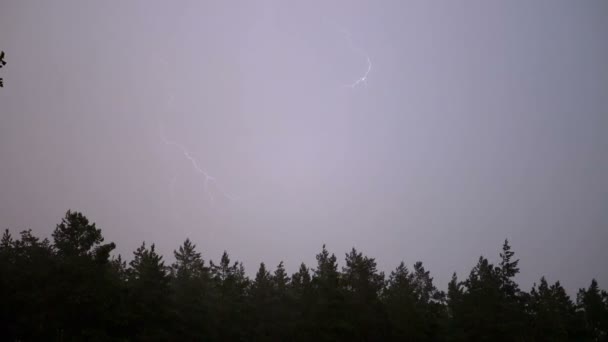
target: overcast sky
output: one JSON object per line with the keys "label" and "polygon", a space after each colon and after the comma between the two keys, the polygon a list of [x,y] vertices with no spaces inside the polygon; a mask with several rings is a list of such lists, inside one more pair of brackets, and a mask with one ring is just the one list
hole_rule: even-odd
{"label": "overcast sky", "polygon": [[195,242],[206,260],[218,260],[224,248],[252,274],[262,260],[273,267],[283,259],[292,273],[302,260],[311,266],[323,243],[341,259],[353,245],[378,261],[380,269],[390,272],[402,259],[408,264],[422,260],[443,289],[454,271],[465,278],[481,253],[496,262],[503,239],[508,238],[521,262],[520,282],[526,290],[543,275],[571,290],[588,285],[592,277],[608,285],[608,1],[366,1],[240,1],[40,1],[4,0],[0,2],[0,50],[5,50],[7,64],[0,72],[6,86],[0,90],[0,227],[15,231],[27,228],[48,237],[67,209],[80,210],[102,229],[106,240],[118,242],[118,252],[129,258],[142,241],[153,242],[166,257],[188,236]]}

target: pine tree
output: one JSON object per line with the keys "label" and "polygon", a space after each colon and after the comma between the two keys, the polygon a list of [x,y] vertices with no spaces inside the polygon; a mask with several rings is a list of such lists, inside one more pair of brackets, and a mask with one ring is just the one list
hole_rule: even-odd
{"label": "pine tree", "polygon": [[70,257],[81,256],[89,256],[97,259],[102,262],[107,261],[110,253],[116,246],[112,243],[105,245],[100,245],[104,240],[101,234],[101,229],[96,228],[95,223],[90,223],[83,213],[67,211],[61,223],[57,225],[55,230],[52,235],[54,240],[54,245],[60,256]]}
{"label": "pine tree", "polygon": [[210,271],[205,265],[200,253],[196,252],[196,245],[192,243],[189,239],[186,239],[182,245],[174,252],[175,262],[171,268],[174,276],[172,280],[173,296],[173,300],[176,312],[176,333],[180,340],[199,340],[211,337],[212,334],[209,320],[210,316],[211,297],[212,293]]}
{"label": "pine tree", "polygon": [[390,325],[391,339],[395,341],[402,340],[415,340],[416,338],[423,339],[424,333],[420,327],[423,322],[417,311],[416,295],[413,282],[413,278],[404,262],[401,262],[395,270],[390,273],[388,280],[386,289],[383,295],[384,302],[387,312],[388,320]]}
{"label": "pine tree", "polygon": [[511,296],[515,296],[519,289],[513,278],[519,273],[519,267],[518,269],[519,260],[512,260],[514,254],[511,250],[508,240],[505,240],[500,255],[501,260],[500,265],[500,270],[501,284],[503,291],[507,293],[507,295]]}
{"label": "pine tree", "polygon": [[384,274],[378,272],[375,260],[364,256],[353,247],[351,252],[346,255],[346,265],[342,271],[342,281],[345,292],[347,311],[349,314],[349,324],[353,335],[352,339],[367,340],[378,340],[384,338],[386,330],[384,324],[385,320],[379,297],[384,286]]}
{"label": "pine tree", "polygon": [[6,229],[0,241],[0,321],[4,327],[3,335],[6,340],[17,340],[17,317],[15,317],[17,312],[17,304],[13,294],[17,292],[16,286],[17,286],[15,277],[16,271],[16,255],[14,247],[14,241],[8,229]]}
{"label": "pine tree", "polygon": [[152,341],[167,340],[171,333],[171,325],[172,321],[170,303],[169,271],[160,255],[156,253],[154,243],[148,249],[144,242],[134,253],[134,258],[129,264],[128,276],[129,306],[130,310],[129,325],[135,331],[135,340],[143,340]]}
{"label": "pine tree", "polygon": [[519,271],[518,264],[520,260],[513,260],[514,255],[508,242],[505,240],[500,256],[501,260],[498,268],[489,263],[487,259],[480,257],[478,263],[471,272],[468,278],[464,283],[465,290],[462,295],[459,309],[453,312],[453,326],[457,327],[457,334],[466,340],[490,338],[500,340],[511,341],[524,339],[528,318],[524,309],[525,300],[514,279]]}
{"label": "pine tree", "polygon": [[295,305],[294,298],[290,290],[291,281],[285,269],[283,261],[281,261],[277,266],[272,276],[273,288],[273,294],[271,306],[271,318],[274,323],[274,327],[272,337],[275,340],[293,340],[294,321],[296,317],[293,310]]}
{"label": "pine tree", "polygon": [[291,282],[291,288],[296,292],[299,298],[306,290],[312,289],[311,288],[312,279],[310,273],[310,269],[303,263],[301,263],[299,268],[297,272],[292,275]]}
{"label": "pine tree", "polygon": [[420,262],[414,263],[414,272],[410,272],[402,261],[399,266],[390,274],[384,298],[384,302],[388,313],[388,318],[391,325],[392,339],[397,340],[429,341],[438,339],[441,320],[445,310],[443,306],[443,294],[433,284],[433,279]]}
{"label": "pine tree", "polygon": [[[9,279],[8,286],[9,295],[6,306],[13,309],[11,317],[7,323],[12,321],[12,325],[7,325],[20,340],[44,340],[47,336],[56,337],[59,331],[65,331],[67,327],[61,319],[65,306],[61,306],[63,298],[54,294],[59,292],[58,280],[62,275],[58,273],[57,264],[54,255],[52,246],[47,238],[42,240],[32,235],[31,230],[21,231],[19,239],[12,240],[12,245],[8,250],[10,263],[7,265],[12,275]],[[7,235],[3,242],[6,247],[10,239]]]}
{"label": "pine tree", "polygon": [[511,250],[508,240],[505,240],[500,255],[501,260],[498,270],[500,277],[500,289],[502,294],[501,307],[500,311],[502,312],[501,317],[503,328],[511,338],[519,340],[523,339],[522,333],[524,333],[528,319],[525,314],[524,305],[525,300],[514,278],[519,272],[519,260],[513,260],[514,254]]}
{"label": "pine tree", "polygon": [[176,279],[185,280],[196,279],[207,276],[209,274],[209,270],[204,265],[204,261],[199,253],[195,251],[196,245],[192,243],[189,239],[186,239],[183,244],[177,251],[174,251],[175,262],[172,266]]}
{"label": "pine tree", "polygon": [[277,292],[282,296],[285,294],[290,284],[290,279],[285,269],[283,261],[278,264],[273,276],[273,280],[275,284]]}
{"label": "pine tree", "polygon": [[302,262],[297,272],[292,275],[289,288],[291,297],[293,300],[293,306],[294,317],[291,325],[291,329],[294,333],[291,340],[303,341],[307,341],[312,339],[314,335],[313,317],[314,299],[314,295],[312,285],[312,280],[309,268]]}
{"label": "pine tree", "polygon": [[[113,326],[108,326],[118,308],[119,302],[119,284],[113,281],[114,274],[110,262],[110,253],[116,248],[114,243],[102,244],[104,240],[100,229],[80,212],[67,211],[61,223],[57,225],[52,235],[54,248],[58,259],[58,269],[61,276],[56,279],[57,293],[58,297],[62,299],[62,313],[55,319],[61,326],[61,337],[68,339],[90,339],[94,336],[105,336],[106,332],[112,331]],[[74,325],[74,321],[81,321],[80,325]]]}
{"label": "pine tree", "polygon": [[345,319],[346,315],[346,311],[344,294],[340,286],[340,275],[338,271],[337,259],[334,254],[330,255],[324,244],[322,250],[316,257],[317,265],[312,280],[314,304],[312,309],[314,336],[315,340],[328,341],[336,341],[337,339],[352,335],[352,328]]}
{"label": "pine tree", "polygon": [[110,267],[112,271],[112,272],[118,279],[121,283],[126,283],[128,274],[126,261],[123,260],[121,255],[116,256],[118,257],[113,257],[110,261]]}
{"label": "pine tree", "polygon": [[537,340],[566,341],[577,340],[581,339],[581,329],[578,322],[574,303],[572,302],[559,282],[549,286],[545,278],[541,277],[538,287],[535,284],[530,293],[529,307],[532,327],[532,333]]}
{"label": "pine tree", "polygon": [[588,289],[580,289],[577,298],[577,303],[580,310],[582,310],[588,334],[596,341],[601,341],[608,340],[608,307],[606,299],[607,295],[599,289],[597,281],[593,279]]}
{"label": "pine tree", "polygon": [[497,268],[490,264],[487,259],[480,257],[477,264],[472,270],[464,283],[465,291],[462,297],[462,301],[461,310],[458,311],[460,315],[454,318],[458,328],[458,335],[462,336],[466,340],[483,340],[492,339],[507,340],[506,334],[510,333],[503,328],[502,315],[499,311],[502,306],[501,275]]}
{"label": "pine tree", "polygon": [[446,331],[449,336],[448,340],[459,341],[464,340],[464,336],[458,326],[464,326],[457,321],[463,317],[462,309],[463,311],[463,301],[464,291],[462,282],[458,282],[457,274],[453,273],[452,277],[448,285],[448,289],[446,299],[448,317]]}
{"label": "pine tree", "polygon": [[266,341],[273,340],[274,328],[274,324],[277,317],[273,317],[272,312],[273,306],[274,286],[272,277],[266,268],[264,263],[261,263],[255,279],[252,283],[249,295],[252,309],[253,331],[253,340]]}
{"label": "pine tree", "polygon": [[243,265],[238,262],[231,263],[228,253],[225,250],[218,266],[211,261],[211,272],[216,294],[213,306],[216,315],[213,319],[219,340],[242,340],[249,334],[247,322],[246,291],[249,285],[249,281],[246,277]]}

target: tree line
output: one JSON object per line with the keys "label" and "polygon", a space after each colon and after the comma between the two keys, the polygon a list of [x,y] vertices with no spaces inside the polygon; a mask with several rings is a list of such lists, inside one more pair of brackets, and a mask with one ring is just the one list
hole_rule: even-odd
{"label": "tree line", "polygon": [[430,272],[418,261],[410,267],[402,262],[388,276],[377,269],[376,261],[353,248],[345,257],[344,267],[339,268],[337,258],[323,246],[311,268],[303,263],[295,274],[289,275],[282,262],[272,269],[261,263],[254,279],[247,278],[242,262],[232,261],[225,251],[219,262],[205,261],[188,238],[174,253],[175,262],[168,266],[152,245],[141,244],[128,263],[119,256],[111,256],[116,244],[105,243],[101,231],[81,213],[68,211],[49,239],[39,239],[28,229],[15,238],[6,229],[0,242],[0,339],[6,341],[339,341],[608,341],[608,295],[594,280],[572,300],[558,281],[550,285],[543,277],[528,291],[522,290],[514,280],[519,271],[517,260],[507,240],[502,247],[499,264],[494,265],[482,256],[467,276],[461,279],[454,274],[445,292],[434,285]]}

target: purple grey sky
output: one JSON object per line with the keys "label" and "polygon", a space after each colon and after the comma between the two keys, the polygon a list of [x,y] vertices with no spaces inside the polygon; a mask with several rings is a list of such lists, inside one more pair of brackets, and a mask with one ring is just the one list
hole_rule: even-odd
{"label": "purple grey sky", "polygon": [[[522,262],[520,281],[526,290],[543,275],[573,290],[587,285],[593,276],[608,287],[608,21],[608,1],[299,1],[40,1],[8,0],[0,1],[0,49],[6,52],[7,66],[0,71],[6,87],[0,90],[0,226],[14,231],[29,228],[47,237],[68,208],[81,211],[101,227],[107,240],[118,242],[118,252],[128,257],[142,241],[155,242],[166,258],[187,236],[194,240],[206,259],[217,260],[224,249],[254,273],[260,260],[274,266],[283,259],[291,272],[302,260],[311,266],[323,243],[341,259],[351,245],[374,257],[382,270],[390,271],[400,262],[423,261],[443,288],[454,271],[464,278],[481,253],[495,262],[503,240],[508,237]],[[366,74],[368,57],[372,65],[365,82],[348,87]],[[195,165],[215,179],[207,182]]]}

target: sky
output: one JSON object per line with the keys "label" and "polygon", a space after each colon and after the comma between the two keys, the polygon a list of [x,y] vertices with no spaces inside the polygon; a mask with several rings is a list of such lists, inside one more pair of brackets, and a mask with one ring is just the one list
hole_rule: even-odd
{"label": "sky", "polygon": [[505,237],[521,260],[519,282],[527,290],[543,275],[572,291],[588,285],[593,277],[608,287],[608,80],[608,2],[604,1],[241,1],[51,1],[5,0],[0,2],[0,50],[5,51],[7,65],[0,72],[6,86],[0,90],[0,226],[16,232],[26,228],[48,238],[68,208],[85,213],[128,260],[142,241],[154,244],[170,263],[173,251],[189,236],[206,259],[218,260],[225,249],[253,275],[261,261],[274,268],[282,259],[291,273],[303,262],[312,267],[323,244],[342,261],[352,246],[377,260],[379,269],[389,272],[403,260],[409,265],[420,259],[443,289],[455,271],[464,279],[482,254],[495,263]]}

